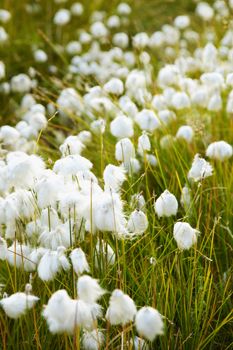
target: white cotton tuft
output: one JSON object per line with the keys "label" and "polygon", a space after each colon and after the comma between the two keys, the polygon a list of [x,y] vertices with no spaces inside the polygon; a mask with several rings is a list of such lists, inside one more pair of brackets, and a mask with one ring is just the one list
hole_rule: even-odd
{"label": "white cotton tuft", "polygon": [[70,226],[72,226],[72,223],[71,225],[69,220],[63,224],[62,223],[57,225],[53,228],[46,227],[44,230],[42,228],[42,232],[40,235],[39,240],[41,244],[45,247],[50,249],[55,250],[60,246],[67,248],[72,244],[72,235],[70,232]]}
{"label": "white cotton tuft", "polygon": [[218,141],[210,144],[207,148],[206,152],[206,156],[212,159],[217,159],[215,160],[223,161],[227,159],[231,158],[231,157],[233,153],[233,149],[231,145],[224,141]]}
{"label": "white cotton tuft", "polygon": [[97,319],[101,314],[101,307],[97,304],[92,305],[83,301],[84,300],[71,299],[65,290],[60,290],[53,294],[48,303],[42,315],[47,319],[47,321],[49,328],[52,333],[57,333],[66,332],[69,334],[73,334],[77,326],[84,328],[88,330],[92,330],[95,326]]}
{"label": "white cotton tuft", "polygon": [[81,16],[83,14],[84,10],[83,4],[79,2],[74,2],[76,3],[73,3],[70,9],[72,15],[75,16]]}
{"label": "white cotton tuft", "polygon": [[14,144],[19,139],[20,135],[19,131],[15,128],[8,125],[5,125],[0,128],[0,139],[5,146],[10,146]]}
{"label": "white cotton tuft", "polygon": [[120,189],[123,183],[126,179],[125,172],[124,168],[120,166],[115,166],[111,164],[108,164],[105,168],[103,175],[105,186],[105,191],[110,189],[114,192],[118,192]]}
{"label": "white cotton tuft", "polygon": [[110,126],[111,134],[116,137],[120,139],[128,137],[132,137],[134,133],[133,124],[132,120],[128,117],[124,115],[119,115],[111,122]]}
{"label": "white cotton tuft", "polygon": [[213,170],[213,169],[209,162],[207,162],[204,158],[200,158],[199,154],[196,154],[193,161],[191,168],[189,171],[188,176],[188,178],[195,181],[196,182],[201,180],[207,177],[212,176]]}
{"label": "white cotton tuft", "polygon": [[147,230],[148,226],[148,221],[146,215],[142,212],[144,211],[136,210],[131,213],[131,214],[128,221],[127,228],[130,233],[136,235],[140,235],[144,233]]}
{"label": "white cotton tuft", "polygon": [[49,206],[56,208],[56,205],[59,198],[59,190],[64,187],[64,182],[61,177],[49,169],[37,182],[35,186],[35,190],[37,194],[37,198],[38,204],[41,209],[45,208]]}
{"label": "white cotton tuft", "polygon": [[58,290],[51,296],[48,302],[43,311],[42,315],[46,319],[50,332],[55,333],[59,333],[64,332],[73,333],[75,326],[75,311],[76,304],[72,302],[72,300],[69,296],[65,290]]}
{"label": "white cotton tuft", "polygon": [[137,33],[133,38],[133,46],[138,49],[144,49],[149,43],[149,37],[147,33],[145,32],[140,32],[142,33]]}
{"label": "white cotton tuft", "polygon": [[176,241],[179,248],[180,249],[182,250],[189,249],[197,242],[197,236],[199,233],[199,231],[195,229],[192,228],[189,223],[183,222],[178,222],[174,225],[173,234],[174,238]]}
{"label": "white cotton tuft", "polygon": [[136,308],[134,301],[126,294],[124,294],[121,290],[117,289],[115,289],[112,294],[109,302],[109,306],[106,313],[106,318],[112,326],[113,325],[118,325],[120,324],[124,326],[125,325],[130,322],[133,322],[137,311]]}
{"label": "white cotton tuft", "polygon": [[97,280],[87,275],[82,275],[84,276],[79,277],[77,284],[77,289],[78,297],[82,300],[88,303],[95,303],[105,294],[105,290],[101,288]]}
{"label": "white cotton tuft", "polygon": [[60,159],[55,162],[53,169],[56,173],[66,176],[69,175],[75,175],[80,171],[90,170],[92,167],[92,163],[87,159],[77,154],[75,155],[70,155]]}
{"label": "white cotton tuft", "polygon": [[161,314],[155,309],[151,307],[142,307],[137,313],[135,321],[136,325],[137,333],[138,331],[139,335],[145,338],[150,341],[153,341],[157,335],[161,335],[164,333],[163,328],[164,330],[164,326]]}
{"label": "white cotton tuft", "polygon": [[25,261],[30,253],[31,251],[30,247],[26,245],[20,243],[16,241],[15,240],[9,248],[8,246],[7,260],[10,265],[13,266],[18,267],[16,268],[24,267]]}
{"label": "white cotton tuft", "polygon": [[171,193],[167,190],[165,190],[156,201],[154,205],[156,214],[159,216],[157,217],[163,217],[163,216],[167,217],[172,216],[177,214],[178,207],[178,203],[176,197]]}
{"label": "white cotton tuft", "polygon": [[84,272],[89,272],[90,269],[85,254],[81,248],[77,248],[73,250],[72,251],[70,255],[70,256],[73,268],[77,275],[81,275]]}
{"label": "white cotton tuft", "polygon": [[112,232],[116,235],[124,235],[126,232],[126,221],[125,216],[123,210],[123,203],[120,198],[118,194],[110,191],[106,191],[96,196],[93,201],[92,216],[92,221],[90,216],[86,218],[88,226],[87,228],[89,232],[91,228],[95,231],[96,229],[102,231],[108,231]]}
{"label": "white cotton tuft", "polygon": [[115,34],[114,33],[112,41],[114,45],[123,49],[127,47],[129,42],[129,38],[127,34],[123,32],[120,32]]}
{"label": "white cotton tuft", "polygon": [[34,54],[34,58],[36,62],[40,63],[44,63],[48,60],[48,56],[46,52],[43,50],[39,49],[35,51]]}
{"label": "white cotton tuft", "polygon": [[71,14],[69,10],[65,9],[59,9],[55,14],[55,15],[53,19],[54,24],[58,26],[63,26],[70,22],[71,16]]}
{"label": "white cotton tuft", "polygon": [[188,209],[190,207],[191,203],[191,190],[186,186],[185,185],[182,189],[180,201],[182,206],[186,209]]}
{"label": "white cotton tuft", "polygon": [[23,315],[27,310],[32,308],[39,299],[38,297],[28,294],[19,292],[14,294],[13,294],[9,297],[4,298],[0,300],[0,304],[4,310],[8,317],[15,319],[16,319]]}
{"label": "white cotton tuft", "polygon": [[135,157],[135,150],[133,145],[130,139],[126,138],[124,138],[117,142],[117,143],[115,147],[115,157],[118,161],[122,161],[124,164],[128,164],[130,163],[130,159]]}
{"label": "white cotton tuft", "polygon": [[80,140],[78,136],[68,136],[63,143],[59,148],[63,156],[73,155],[77,154],[80,155],[85,146],[84,145]]}
{"label": "white cotton tuft", "polygon": [[197,5],[196,10],[196,14],[200,17],[205,21],[209,21],[213,18],[214,14],[214,10],[213,9],[207,2],[202,1]]}
{"label": "white cotton tuft", "polygon": [[64,253],[66,248],[62,247],[58,247],[56,251],[53,251],[49,250],[44,254],[39,263],[38,268],[38,274],[41,280],[45,281],[49,281],[55,278],[56,274],[62,270],[67,271],[70,269],[70,264]]}
{"label": "white cotton tuft", "polygon": [[26,153],[17,151],[18,152],[12,152],[8,153],[7,157],[8,171],[8,176],[9,186],[13,186],[17,188],[33,188],[35,184],[35,180],[40,177],[44,170],[45,166],[43,160],[39,157],[35,155],[27,155]]}
{"label": "white cotton tuft", "polygon": [[143,111],[137,113],[135,117],[135,120],[141,129],[147,131],[152,132],[156,129],[160,127],[161,125],[160,121],[156,115],[153,110],[145,109],[141,110]]}
{"label": "white cotton tuft", "polygon": [[103,333],[97,329],[93,329],[95,330],[89,332],[85,330],[82,336],[82,343],[84,350],[99,350],[102,346],[104,342],[105,338]]}
{"label": "white cotton tuft", "polygon": [[189,16],[185,15],[179,15],[181,16],[177,16],[174,21],[174,25],[179,29],[183,29],[187,28],[190,24],[190,20]]}
{"label": "white cotton tuft", "polygon": [[151,145],[150,140],[146,132],[143,132],[141,136],[138,139],[138,152],[142,157],[144,153],[145,152],[150,151],[151,149]]}
{"label": "white cotton tuft", "polygon": [[181,126],[178,130],[176,134],[176,138],[178,139],[182,139],[186,141],[187,143],[191,143],[193,139],[194,135],[194,131],[193,131],[192,127],[191,127],[187,125],[182,125],[184,126]]}
{"label": "white cotton tuft", "polygon": [[0,260],[6,260],[8,252],[7,245],[7,244],[4,238],[0,237]]}
{"label": "white cotton tuft", "polygon": [[134,339],[131,339],[130,344],[134,345],[133,346],[133,349],[136,350],[149,350],[149,347],[144,339],[140,338],[137,336],[135,336]]}
{"label": "white cotton tuft", "polygon": [[121,80],[117,78],[112,78],[104,85],[103,89],[108,93],[116,95],[122,95],[124,91],[124,86]]}
{"label": "white cotton tuft", "polygon": [[188,95],[184,92],[177,92],[173,95],[172,100],[172,105],[175,109],[180,110],[185,108],[189,108],[190,106],[190,100]]}
{"label": "white cotton tuft", "polygon": [[11,88],[13,92],[20,93],[25,93],[30,91],[32,87],[32,82],[28,75],[22,73],[12,77],[11,82]]}

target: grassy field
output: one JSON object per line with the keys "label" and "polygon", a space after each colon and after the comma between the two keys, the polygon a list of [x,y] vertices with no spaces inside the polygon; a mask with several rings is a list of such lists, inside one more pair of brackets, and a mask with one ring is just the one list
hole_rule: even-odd
{"label": "grassy field", "polygon": [[[133,299],[138,309],[146,305],[156,308],[164,318],[164,335],[156,337],[153,343],[148,342],[148,349],[182,349],[186,350],[209,349],[231,349],[233,345],[232,330],[233,323],[232,302],[232,260],[233,167],[232,158],[223,162],[205,158],[206,147],[212,142],[222,140],[232,144],[233,138],[233,117],[226,112],[227,99],[231,89],[222,90],[223,109],[211,112],[205,108],[192,105],[183,109],[175,109],[176,119],[149,134],[151,145],[151,153],[158,160],[155,167],[148,162],[145,154],[138,156],[141,168],[136,174],[128,173],[120,193],[126,218],[137,206],[132,201],[132,195],[142,193],[145,199],[144,211],[148,220],[148,228],[143,234],[130,239],[119,239],[112,233],[99,230],[95,234],[90,230],[81,238],[82,225],[72,228],[74,237],[71,246],[67,246],[66,257],[74,248],[81,247],[85,253],[90,267],[90,275],[99,280],[101,286],[109,292],[100,301],[105,313],[109,303],[110,294],[117,287]],[[53,105],[52,113],[46,112],[48,126],[38,134],[35,140],[33,153],[42,157],[48,169],[52,169],[55,161],[61,157],[59,146],[68,135],[76,135],[84,129],[92,132],[92,141],[81,154],[93,163],[93,172],[98,179],[100,187],[104,187],[103,171],[108,164],[120,165],[114,156],[117,139],[111,134],[110,125],[112,114],[105,111],[93,113],[95,119],[102,118],[106,120],[105,134],[95,134],[92,130],[88,110],[84,109],[79,115],[68,113],[65,117],[56,112],[59,108],[57,100],[62,90],[68,87],[74,87],[82,98],[92,86],[104,84],[96,76],[69,73],[70,57],[62,48],[71,40],[77,40],[79,29],[89,30],[91,14],[95,11],[105,10],[108,16],[115,14],[118,1],[82,1],[85,9],[81,17],[74,18],[63,28],[53,25],[55,11],[62,7],[69,8],[73,1],[60,4],[45,0],[30,2],[41,6],[38,13],[30,14],[25,11],[27,0],[1,0],[0,7],[10,11],[12,18],[4,26],[9,36],[8,42],[0,44],[0,59],[6,66],[6,82],[19,73],[27,73],[30,67],[34,67],[37,84],[30,92],[37,102],[45,106]],[[58,273],[52,281],[41,281],[36,270],[31,273],[0,259],[0,296],[23,291],[30,278],[34,294],[40,298],[34,308],[16,320],[9,318],[0,307],[0,350],[11,349],[27,350],[32,349],[84,349],[80,341],[83,330],[78,329],[75,335],[51,333],[41,313],[53,293],[64,288],[73,299],[77,298],[76,283],[77,277],[73,270]],[[194,57],[194,50],[206,45],[206,32],[215,31],[214,45],[219,48],[222,35],[231,26],[232,10],[228,18],[220,21],[214,19],[206,24],[194,15],[195,3],[188,0],[167,1],[145,0],[128,1],[132,8],[128,22],[112,32],[101,48],[107,51],[113,47],[111,37],[118,31],[128,32],[130,37],[139,32],[146,32],[150,35],[165,24],[171,24],[177,15],[190,14],[193,29],[201,35],[198,42],[188,45],[190,56]],[[166,64],[172,64],[176,58],[166,56],[164,47],[154,50],[146,48],[151,58],[150,64],[144,66],[140,61],[141,49],[133,48],[131,42],[127,49],[135,54],[136,62],[133,67],[141,70],[146,74],[150,69],[152,80],[146,87],[153,96],[163,91],[157,81],[158,72]],[[137,333],[132,323],[125,326],[108,326],[104,316],[98,321],[98,328],[104,331],[106,341],[103,349],[134,349],[130,341]],[[14,127],[24,113],[20,105],[23,94],[10,92],[9,94],[0,93],[0,125],[10,125]],[[187,250],[179,250],[173,236],[173,226],[178,221],[184,221],[200,231],[195,245]],[[159,218],[154,211],[154,202],[167,188],[179,201],[177,216]],[[190,183],[187,175],[197,152],[213,165],[213,175],[197,182]],[[18,216],[14,237],[6,239],[9,248],[15,238],[21,243],[39,246],[39,242],[26,235],[26,225],[30,220]],[[169,134],[175,136],[181,125],[190,125],[195,132],[191,144],[181,139],[174,139],[167,148],[161,147],[161,138]],[[115,254],[115,264],[108,264],[104,252],[99,258],[95,247],[99,239],[110,245]],[[180,200],[182,189],[186,183],[190,188],[191,202],[188,208],[181,207]],[[44,63],[36,62],[32,52],[37,48],[45,50],[49,59]],[[131,141],[137,149],[137,141],[142,132],[136,123]],[[1,141],[1,156],[4,160],[9,152],[18,150],[8,147]],[[5,198],[17,189],[13,186],[5,191],[1,190],[1,197]],[[110,94],[109,100],[119,109],[119,98]],[[142,105],[135,102],[139,109],[152,108],[149,100]],[[198,71],[189,74],[190,79],[199,79],[202,72]],[[35,199],[36,210],[33,219],[38,218],[41,211]],[[1,223],[1,237],[5,237],[6,225]],[[178,58],[180,51],[180,44],[173,46]],[[49,71],[49,65],[56,65],[56,73]],[[90,47],[83,45],[82,54]]]}

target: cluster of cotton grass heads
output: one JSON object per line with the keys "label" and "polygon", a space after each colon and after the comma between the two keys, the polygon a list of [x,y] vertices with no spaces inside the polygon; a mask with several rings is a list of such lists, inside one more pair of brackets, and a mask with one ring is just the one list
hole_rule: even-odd
{"label": "cluster of cotton grass heads", "polygon": [[[32,308],[40,306],[41,312],[51,333],[62,333],[73,336],[75,347],[87,349],[115,348],[154,349],[153,340],[164,333],[166,319],[169,327],[173,322],[161,298],[157,311],[157,294],[154,289],[157,281],[153,278],[160,256],[176,254],[175,263],[178,267],[183,256],[197,259],[198,254],[209,262],[213,259],[205,255],[205,246],[209,241],[208,234],[201,229],[202,202],[209,190],[205,183],[217,188],[223,186],[215,173],[222,169],[227,172],[233,148],[213,127],[218,119],[225,118],[226,125],[230,125],[233,112],[232,28],[222,32],[219,46],[214,45],[216,33],[207,27],[203,33],[193,30],[190,16],[177,16],[172,24],[167,24],[151,35],[141,31],[131,38],[127,32],[132,10],[128,4],[121,3],[111,17],[103,12],[91,13],[89,30],[80,30],[78,38],[57,47],[61,55],[66,55],[70,61],[64,78],[71,82],[71,87],[60,87],[57,97],[45,104],[34,91],[43,91],[43,82],[39,79],[35,68],[30,67],[28,74],[22,73],[11,77],[7,76],[7,63],[0,62],[1,91],[5,98],[21,98],[16,112],[20,118],[16,125],[3,125],[0,129],[1,151],[0,172],[0,222],[1,226],[0,247],[1,267],[14,272],[11,289],[7,284],[2,286],[0,305],[9,318],[17,319],[32,312]],[[148,259],[153,272],[149,284],[153,294],[142,302],[139,291],[127,275],[127,253],[136,246],[139,251],[133,263],[137,271],[144,260]],[[201,2],[197,5],[196,14],[203,23],[209,23],[215,15],[217,22],[230,16],[233,4],[216,1],[213,7]],[[60,8],[54,15],[53,22],[59,33],[77,16],[82,16],[86,8],[75,2],[70,8]],[[58,131],[53,130],[52,137],[60,154],[53,161],[40,150],[40,139],[49,129],[51,120],[57,120]],[[46,64],[51,75],[59,74],[57,67],[50,62],[46,49],[33,48],[32,53],[38,70]],[[163,52],[162,60],[163,64],[156,77],[153,61],[159,51]],[[34,285],[42,280],[49,292],[45,297],[40,288],[34,296]],[[11,20],[10,12],[0,9],[0,21],[4,23]],[[10,39],[4,27],[0,27],[0,40],[3,44]],[[21,273],[25,276],[25,292],[19,291],[24,286],[16,282]],[[152,246],[147,257],[143,251],[147,241]],[[64,129],[75,126],[70,134],[60,131]],[[40,8],[27,7],[28,12],[39,11]],[[84,90],[80,83],[89,81]],[[217,223],[214,216],[214,229]]]}

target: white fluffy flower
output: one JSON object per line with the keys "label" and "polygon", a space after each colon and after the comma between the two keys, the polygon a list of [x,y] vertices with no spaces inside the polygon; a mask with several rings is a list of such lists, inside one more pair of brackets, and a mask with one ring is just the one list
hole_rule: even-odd
{"label": "white fluffy flower", "polygon": [[164,216],[167,217],[178,214],[177,213],[178,207],[178,203],[176,197],[171,193],[167,190],[165,190],[156,201],[154,205],[156,214],[160,217]]}
{"label": "white fluffy flower", "polygon": [[13,92],[23,93],[28,92],[29,92],[32,86],[32,82],[28,75],[22,73],[16,76],[12,77],[11,82],[11,88]]}
{"label": "white fluffy flower", "polygon": [[150,151],[151,149],[151,145],[150,140],[146,132],[143,132],[141,136],[138,139],[138,153],[143,156],[144,152]]}
{"label": "white fluffy flower", "polygon": [[16,241],[15,240],[9,248],[8,246],[8,252],[6,257],[9,264],[12,266],[19,268],[23,266],[24,266],[25,262],[31,251],[30,247],[26,245],[20,243]]}
{"label": "white fluffy flower", "polygon": [[[82,300],[77,300],[71,299],[65,290],[59,290],[52,295],[50,299],[43,312],[43,316],[46,318],[49,328],[52,333],[57,333],[66,332],[70,334],[74,333],[77,326],[86,328],[87,329],[93,329],[94,323],[96,320],[96,313],[99,306],[92,305]],[[93,307],[97,308],[95,311]]]}
{"label": "white fluffy flower", "polygon": [[214,10],[213,9],[207,2],[202,1],[197,5],[196,10],[197,15],[201,17],[204,21],[209,21],[213,18],[214,14]]}
{"label": "white fluffy flower", "polygon": [[[75,312],[79,311],[77,312],[86,311],[81,308],[76,310],[76,306],[77,306],[75,301],[71,299],[65,290],[58,290],[52,295],[44,309],[42,314],[47,321],[49,328],[52,333],[57,333],[64,332],[73,333],[76,325],[75,318]],[[80,307],[83,305],[79,305]]]}
{"label": "white fluffy flower", "polygon": [[95,22],[91,25],[90,30],[91,34],[96,38],[102,38],[107,36],[108,34],[108,30],[104,24],[105,23],[103,23],[99,21]]}
{"label": "white fluffy flower", "polygon": [[146,47],[149,43],[149,37],[147,33],[143,32],[139,33],[137,33],[133,38],[133,46],[138,49],[142,49]]}
{"label": "white fluffy flower", "polygon": [[149,164],[153,167],[155,167],[157,165],[157,161],[156,157],[152,154],[146,154],[146,159]]}
{"label": "white fluffy flower", "polygon": [[55,251],[48,250],[43,256],[40,261],[38,267],[38,274],[40,278],[44,281],[49,281],[55,278],[56,274],[63,269],[64,270],[66,271],[70,269],[70,264],[64,253],[66,248],[62,247],[57,247],[59,248]]}
{"label": "white fluffy flower", "polygon": [[108,82],[104,84],[104,90],[108,93],[116,95],[120,95],[122,94],[124,90],[124,86],[121,80],[117,78],[111,78]]}
{"label": "white fluffy flower", "polygon": [[126,138],[124,138],[117,142],[116,146],[115,147],[115,156],[118,161],[122,161],[124,164],[128,164],[130,161],[130,159],[135,157],[135,150],[133,145],[130,139]]}
{"label": "white fluffy flower", "polygon": [[221,110],[222,108],[222,99],[220,94],[218,93],[216,93],[212,95],[209,100],[208,105],[207,107],[208,111],[212,111],[217,112]]}
{"label": "white fluffy flower", "polygon": [[79,275],[83,273],[84,272],[89,272],[89,266],[85,254],[81,248],[77,248],[73,250],[72,251],[70,255],[70,256],[73,268],[77,275]]}
{"label": "white fluffy flower", "polygon": [[113,192],[118,192],[126,178],[125,173],[125,171],[123,167],[115,166],[111,164],[109,164],[105,167],[103,175],[105,186],[105,190],[112,189]]}
{"label": "white fluffy flower", "polygon": [[82,46],[81,46],[80,42],[76,41],[70,41],[66,46],[66,51],[70,56],[71,54],[71,56],[80,54],[82,50]]}
{"label": "white fluffy flower", "polygon": [[4,78],[5,78],[5,66],[4,62],[0,61],[0,80]]}
{"label": "white fluffy flower", "polygon": [[187,125],[182,125],[184,126],[181,126],[178,130],[176,134],[176,138],[180,139],[184,139],[187,143],[191,143],[194,135],[194,131],[193,131],[192,127],[191,127]]}
{"label": "white fluffy flower", "polygon": [[61,177],[53,172],[49,170],[38,180],[36,184],[35,189],[37,196],[37,200],[38,204],[41,209],[45,208],[49,206],[56,207],[56,204],[59,198],[59,190],[64,187],[64,182],[63,182]]}
{"label": "white fluffy flower", "polygon": [[130,344],[133,344],[133,349],[136,350],[149,350],[149,347],[145,340],[137,336],[135,336],[132,340],[131,338]]}
{"label": "white fluffy flower", "polygon": [[13,294],[9,297],[4,298],[0,300],[0,304],[4,310],[8,317],[15,319],[16,319],[23,315],[27,310],[32,308],[39,299],[39,298],[33,295],[28,294],[20,292]]}
{"label": "white fluffy flower", "polygon": [[148,221],[146,216],[143,212],[139,210],[136,210],[131,213],[131,214],[128,221],[127,227],[130,233],[134,234],[139,235],[145,232],[148,226]]}
{"label": "white fluffy flower", "polygon": [[36,62],[40,63],[44,63],[48,60],[48,56],[46,52],[43,50],[39,49],[35,51],[34,54],[34,58]]}
{"label": "white fluffy flower", "polygon": [[177,16],[174,21],[174,25],[178,28],[180,29],[184,29],[188,27],[190,24],[190,18],[186,15],[179,15],[181,16]]}
{"label": "white fluffy flower", "polygon": [[142,130],[146,130],[147,131],[152,132],[156,129],[160,127],[161,124],[158,118],[155,113],[151,110],[147,109],[143,109],[142,111],[136,114],[135,119],[136,123],[139,125]]}
{"label": "white fluffy flower", "polygon": [[8,252],[7,245],[7,244],[4,238],[0,237],[0,260],[6,260]]}
{"label": "white fluffy flower", "polygon": [[112,325],[120,325],[118,324],[124,325],[128,323],[133,321],[137,311],[136,308],[134,301],[126,294],[124,294],[121,290],[117,289],[115,289],[112,294],[109,302],[109,306],[106,313],[106,318],[110,323]]}
{"label": "white fluffy flower", "polygon": [[105,131],[106,125],[106,121],[104,119],[100,118],[96,120],[94,120],[91,124],[91,129],[94,133],[98,135],[99,134],[103,134]]}
{"label": "white fluffy flower", "polygon": [[85,330],[82,336],[82,343],[84,350],[98,350],[102,347],[105,338],[103,333],[97,329],[93,329],[95,330],[89,332]]}
{"label": "white fluffy flower", "polygon": [[104,289],[102,289],[97,280],[87,275],[82,275],[84,276],[79,277],[77,284],[77,289],[78,297],[84,301],[91,304],[91,303],[95,303],[106,293]]}
{"label": "white fluffy flower", "polygon": [[132,137],[134,133],[133,124],[132,120],[128,117],[124,115],[119,115],[111,122],[110,127],[110,128],[112,135],[120,139],[123,138]]}
{"label": "white fluffy flower", "polygon": [[4,145],[9,146],[14,145],[12,144],[16,143],[20,136],[20,135],[19,131],[15,128],[8,125],[5,125],[0,128],[0,139],[3,143]]}
{"label": "white fluffy flower", "polygon": [[76,2],[74,3],[73,3],[70,9],[72,15],[75,16],[81,16],[83,14],[84,10],[82,3]]}
{"label": "white fluffy flower", "polygon": [[80,155],[85,146],[84,145],[80,140],[81,139],[77,136],[68,136],[63,143],[59,148],[63,156],[71,155],[75,155],[76,154]]}
{"label": "white fluffy flower", "polygon": [[178,222],[174,225],[173,234],[174,238],[176,241],[179,248],[180,249],[182,250],[189,249],[197,242],[197,236],[199,232],[198,230],[192,228],[189,223],[183,222]]}
{"label": "white fluffy flower", "polygon": [[129,15],[131,12],[132,11],[130,6],[128,6],[130,5],[124,2],[123,2],[121,3],[117,6],[117,13],[121,15]]}
{"label": "white fluffy flower", "polygon": [[57,100],[57,105],[59,106],[59,110],[66,114],[66,113],[70,114],[69,113],[79,114],[83,109],[82,99],[75,89],[71,88],[66,88],[62,90]]}
{"label": "white fluffy flower", "polygon": [[30,155],[30,156],[23,152],[12,152],[7,154],[8,173],[8,177],[9,185],[18,188],[33,188],[35,184],[35,180],[40,177],[44,170],[44,164],[43,160],[39,157],[35,155]]}
{"label": "white fluffy flower", "polygon": [[92,218],[91,220],[90,215],[86,217],[87,221],[86,226],[89,232],[92,229],[95,233],[95,230],[108,231],[112,232],[117,235],[123,235],[126,231],[126,221],[123,210],[123,204],[118,194],[110,191],[106,191],[101,194],[97,194],[93,199]]}
{"label": "white fluffy flower", "polygon": [[8,36],[9,38],[8,34],[4,28],[0,26],[0,43],[2,43],[8,40]]}
{"label": "white fluffy flower", "polygon": [[[60,246],[64,246],[66,248],[70,247],[72,243],[72,235],[70,232],[70,222],[68,221],[65,223],[56,225],[54,229],[52,228],[48,228],[44,229],[39,238],[40,243],[45,247],[50,249],[55,250]],[[48,215],[50,215],[49,212],[48,210]]]}
{"label": "white fluffy flower", "polygon": [[163,109],[165,110],[160,110],[158,113],[158,117],[161,122],[166,125],[170,123],[170,122],[175,120],[176,118],[176,114],[174,112],[167,109]]}
{"label": "white fluffy flower", "polygon": [[172,100],[172,104],[175,109],[180,110],[185,108],[189,108],[190,106],[190,100],[188,95],[184,92],[177,92],[173,95]]}
{"label": "white fluffy flower", "polygon": [[[46,111],[34,110],[37,109],[32,107],[38,106],[40,105],[33,105],[27,113],[25,114],[23,119],[28,122],[29,127],[31,127],[33,132],[34,131],[37,132],[41,130],[42,129],[46,128],[47,124],[47,120],[44,114],[45,112]],[[22,135],[24,136],[23,134],[24,130],[21,130]]]}
{"label": "white fluffy flower", "polygon": [[180,201],[182,206],[186,209],[190,207],[191,201],[191,190],[186,186],[185,185],[182,189]]}
{"label": "white fluffy flower", "polygon": [[164,326],[161,314],[155,309],[151,307],[143,307],[137,312],[135,321],[136,325],[137,333],[138,331],[139,335],[145,338],[150,341],[153,341],[157,335],[162,335],[163,333]]}
{"label": "white fluffy flower", "polygon": [[62,9],[58,10],[55,14],[55,15],[53,19],[54,24],[56,24],[58,26],[63,26],[70,22],[71,16],[71,14],[69,10],[65,9]]}
{"label": "white fluffy flower", "polygon": [[117,46],[118,47],[122,48],[126,48],[127,47],[129,42],[129,38],[127,34],[123,32],[121,33],[117,33],[114,35],[112,41],[113,39],[113,44]]}
{"label": "white fluffy flower", "polygon": [[80,171],[84,171],[89,170],[92,168],[92,163],[87,159],[77,154],[75,155],[70,155],[60,159],[55,162],[53,169],[56,173],[61,174],[65,176],[70,175],[78,175],[76,174]]}
{"label": "white fluffy flower", "polygon": [[207,148],[206,152],[206,156],[212,159],[223,161],[231,157],[233,153],[233,149],[231,145],[224,141],[218,141],[210,144]]}
{"label": "white fluffy flower", "polygon": [[5,23],[7,23],[11,18],[11,13],[8,11],[4,9],[0,9],[0,22]]}
{"label": "white fluffy flower", "polygon": [[196,154],[193,161],[191,168],[189,171],[188,176],[188,178],[195,181],[196,182],[201,180],[212,175],[213,171],[213,169],[209,162],[202,158],[200,158],[199,154]]}

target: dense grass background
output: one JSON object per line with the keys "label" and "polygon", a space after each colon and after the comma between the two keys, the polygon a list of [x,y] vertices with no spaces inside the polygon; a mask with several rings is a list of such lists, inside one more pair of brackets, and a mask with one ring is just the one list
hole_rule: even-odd
{"label": "dense grass background", "polygon": [[[188,119],[196,132],[194,143],[190,146],[180,142],[174,144],[170,150],[161,150],[158,140],[160,136],[167,133],[167,129],[160,131],[152,140],[154,153],[158,158],[159,166],[153,170],[146,162],[140,176],[130,177],[124,188],[123,197],[127,204],[126,209],[130,212],[129,200],[133,193],[142,191],[145,195],[149,228],[146,234],[132,242],[115,241],[109,234],[98,233],[117,250],[117,263],[111,268],[100,263],[94,267],[95,252],[91,249],[98,238],[89,236],[80,246],[87,254],[93,277],[100,279],[101,285],[110,291],[117,287],[121,288],[134,299],[138,307],[146,304],[156,307],[165,317],[165,335],[157,339],[151,349],[183,349],[187,350],[208,349],[231,349],[233,345],[232,338],[232,240],[232,211],[233,167],[230,161],[223,164],[214,164],[215,170],[214,175],[203,182],[200,186],[194,185],[192,189],[193,205],[187,213],[181,207],[177,217],[189,221],[193,227],[198,227],[201,232],[197,248],[182,253],[178,250],[172,235],[174,219],[158,220],[154,213],[153,200],[167,188],[179,198],[182,186],[186,183],[188,171],[195,153],[204,154],[210,133],[212,141],[223,139],[228,142],[232,142],[232,121],[223,113],[216,113],[207,118],[204,112],[198,109],[189,112]],[[63,44],[75,37],[75,31],[80,27],[87,28],[90,11],[105,10],[109,13],[113,13],[118,1],[83,1],[86,10],[82,18],[71,22],[60,37],[51,21],[58,5],[54,5],[53,1],[41,0],[42,13],[30,16],[24,11],[26,0],[1,0],[0,7],[9,9],[12,14],[12,19],[6,27],[10,37],[9,43],[0,48],[0,58],[7,64],[7,77],[22,72],[26,72],[31,65],[38,69],[39,88],[33,92],[38,100],[46,103],[51,100],[54,102],[61,87],[75,84],[64,76],[67,68],[66,57],[58,55],[54,47],[55,43]],[[33,281],[33,293],[41,298],[33,311],[17,321],[9,320],[0,309],[0,349],[71,349],[73,345],[72,337],[61,335],[51,335],[41,315],[41,309],[54,291],[64,288],[74,297],[74,280],[70,274],[65,273],[59,276],[52,283],[44,283],[35,275]],[[159,1],[155,0],[136,0],[129,2],[133,9],[129,30],[132,34],[138,31],[147,31],[151,33],[165,23],[170,23],[177,14],[192,13],[195,6],[190,0]],[[62,125],[55,117],[49,124],[48,130],[41,135],[39,152],[49,164],[51,159],[59,158],[58,145],[55,136],[57,130],[74,134],[88,126],[75,118],[67,125]],[[103,140],[96,139],[84,154],[94,163],[94,172],[100,177],[103,167],[114,160],[114,148],[115,142],[108,129]],[[28,273],[16,270],[1,262],[0,267],[0,283],[5,284],[4,291],[10,294],[23,289],[29,278]],[[0,96],[0,123],[14,125],[17,118],[17,96]],[[32,46],[45,48],[51,62],[59,67],[58,79],[48,74],[47,65],[36,67],[32,54]],[[174,135],[187,118],[186,111],[179,114],[177,121],[170,126],[169,133]],[[118,349],[121,333],[117,330],[113,330],[111,337],[111,349]],[[162,54],[155,59],[155,71],[162,65]],[[156,258],[156,265],[150,264],[150,257]],[[108,296],[103,301],[104,308],[108,303]],[[140,132],[135,132],[135,142]]]}

